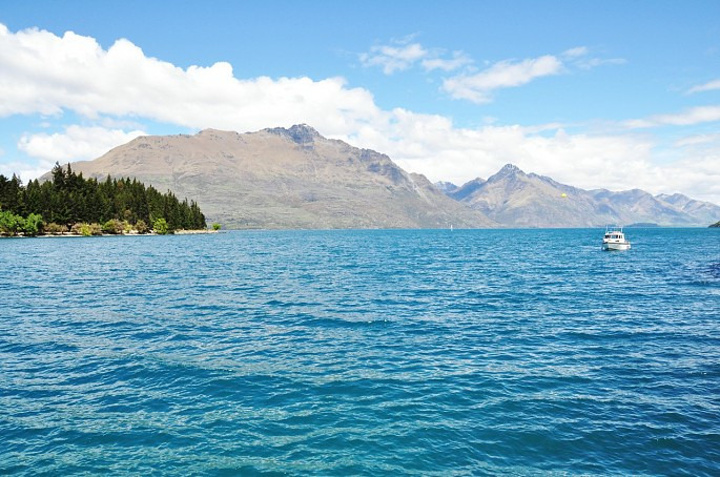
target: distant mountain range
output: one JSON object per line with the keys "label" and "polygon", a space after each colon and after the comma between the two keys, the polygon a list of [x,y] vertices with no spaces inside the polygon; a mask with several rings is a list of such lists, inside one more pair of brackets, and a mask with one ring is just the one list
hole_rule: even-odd
{"label": "distant mountain range", "polygon": [[558,183],[550,178],[526,173],[509,164],[487,180],[476,179],[458,187],[449,183],[432,184],[423,175],[407,173],[385,155],[371,150],[356,148],[342,141],[326,139],[308,125],[297,125],[290,128],[273,128],[244,134],[208,129],[193,135],[145,136],[113,149],[96,160],[73,163],[72,168],[86,177],[133,177],[162,191],[171,190],[181,199],[185,197],[197,201],[209,222],[219,222],[229,228],[455,228],[514,227],[594,227],[612,223],[627,225],[637,223],[680,226],[706,226],[720,220],[720,206],[694,200],[679,194],[654,196],[638,189],[629,191],[585,190]]}
{"label": "distant mountain range", "polygon": [[714,204],[691,199],[681,194],[668,195],[662,194],[654,196],[639,189],[616,192],[603,189],[586,190],[558,183],[551,178],[531,173],[527,174],[514,165],[508,164],[487,180],[476,179],[458,187],[448,183],[440,183],[435,185],[450,197],[474,209],[482,212],[501,225],[517,227],[593,227],[605,224],[653,224],[665,226],[706,226],[720,219],[720,207]]}

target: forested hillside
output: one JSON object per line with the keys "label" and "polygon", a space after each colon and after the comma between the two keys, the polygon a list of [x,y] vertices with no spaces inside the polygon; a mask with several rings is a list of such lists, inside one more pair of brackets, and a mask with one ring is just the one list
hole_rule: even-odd
{"label": "forested hillside", "polygon": [[146,186],[135,179],[114,179],[109,176],[103,181],[83,178],[82,173],[76,174],[69,164],[66,169],[57,164],[52,171],[52,180],[41,183],[36,179],[24,186],[16,175],[9,179],[0,174],[0,232],[10,236],[19,233],[27,235],[73,231],[86,235],[102,233],[123,233],[133,230],[143,234],[153,229],[160,234],[180,229],[206,229],[206,220],[197,203],[186,199],[180,202],[172,192],[161,193],[151,186]]}

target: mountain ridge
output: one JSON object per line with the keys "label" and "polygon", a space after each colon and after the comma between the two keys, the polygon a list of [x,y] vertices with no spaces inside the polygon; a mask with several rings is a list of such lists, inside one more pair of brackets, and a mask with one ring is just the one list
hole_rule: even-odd
{"label": "mountain ridge", "polygon": [[605,189],[586,190],[560,183],[549,177],[523,171],[513,164],[508,164],[486,180],[474,179],[459,187],[452,184],[444,184],[443,188],[449,196],[483,213],[500,224],[506,226],[541,227],[595,227],[610,223],[654,223],[667,226],[705,226],[716,221],[720,214],[720,207],[714,204],[695,200],[681,194],[659,194],[655,196],[640,189],[634,189],[616,192]]}
{"label": "mountain ridge", "polygon": [[287,128],[268,128],[247,134],[206,128],[194,135],[142,136],[113,149],[94,161],[72,163],[73,170],[94,177],[103,178],[108,175],[134,177],[161,190],[170,189],[179,197],[185,196],[196,200],[210,221],[218,221],[231,228],[444,228],[450,226],[472,228],[496,226],[493,221],[444,195],[422,175],[406,173],[386,155],[369,149],[356,148],[342,141],[325,138],[309,125],[301,124]]}
{"label": "mountain ridge", "polygon": [[507,164],[487,179],[476,178],[460,186],[445,182],[433,185],[424,175],[404,171],[386,155],[370,149],[358,148],[339,140],[326,138],[306,123],[287,128],[277,127],[244,133],[206,128],[193,135],[143,136],[117,147],[95,160],[71,163],[74,170],[103,180],[106,176],[134,177],[161,190],[171,190],[178,196],[196,200],[210,221],[217,221],[230,228],[446,228],[523,227],[596,227],[611,223],[627,224],[648,223],[670,226],[706,226],[720,219],[720,207],[679,194],[659,194],[655,196],[639,189],[615,192],[605,189],[586,190],[560,183],[549,177],[523,171],[514,164]]}

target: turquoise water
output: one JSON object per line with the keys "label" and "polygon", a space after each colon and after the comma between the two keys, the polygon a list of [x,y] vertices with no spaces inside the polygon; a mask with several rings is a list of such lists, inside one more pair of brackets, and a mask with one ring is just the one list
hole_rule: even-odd
{"label": "turquoise water", "polygon": [[253,231],[197,236],[18,239],[0,240],[0,306],[0,475],[720,475],[720,229],[627,229],[634,248],[627,252],[600,252],[601,230]]}

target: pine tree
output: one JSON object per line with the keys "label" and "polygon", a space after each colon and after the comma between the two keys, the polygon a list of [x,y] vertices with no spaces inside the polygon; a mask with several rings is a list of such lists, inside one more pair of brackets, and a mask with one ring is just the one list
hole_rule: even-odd
{"label": "pine tree", "polygon": [[[52,180],[41,183],[36,179],[25,187],[15,174],[10,180],[0,174],[0,211],[9,212],[3,215],[4,224],[9,233],[15,233],[22,228],[19,221],[31,220],[27,233],[31,235],[42,231],[42,222],[48,224],[55,223],[53,230],[78,224],[110,224],[154,224],[161,218],[169,230],[206,228],[205,218],[197,204],[185,198],[181,203],[171,191],[161,195],[156,189],[129,178],[114,179],[108,176],[102,183],[93,178],[84,179],[81,173],[75,173],[69,164],[66,169],[57,162],[52,171]],[[111,228],[118,233],[123,233],[119,226]],[[37,219],[42,216],[40,224]]]}

